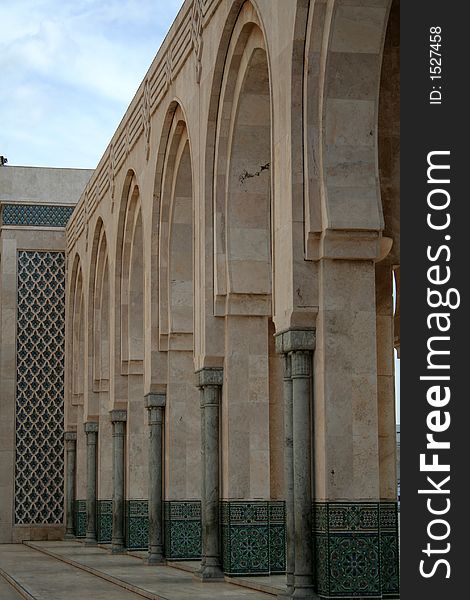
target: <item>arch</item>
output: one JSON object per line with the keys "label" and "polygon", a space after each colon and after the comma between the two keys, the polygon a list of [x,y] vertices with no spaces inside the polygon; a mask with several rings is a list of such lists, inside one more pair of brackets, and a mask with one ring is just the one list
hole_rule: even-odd
{"label": "arch", "polygon": [[194,217],[193,194],[193,181],[190,145],[186,122],[182,109],[178,106],[174,111],[171,127],[168,133],[168,142],[162,175],[162,197],[160,209],[159,266],[159,325],[160,349],[166,350],[174,345],[178,348],[192,351],[194,282],[194,264],[193,254],[194,238],[193,223]]}
{"label": "arch", "polygon": [[240,311],[243,303],[243,314],[271,315],[272,264],[271,205],[271,119],[271,96],[269,66],[265,41],[255,9],[248,1],[243,7],[234,28],[227,54],[220,101],[215,151],[214,192],[214,291],[216,316]]}
{"label": "arch", "polygon": [[83,400],[84,382],[84,305],[83,282],[82,271],[77,255],[74,266],[75,274],[73,288],[72,331],[72,395],[77,398],[76,402],[78,403]]}
{"label": "arch", "polygon": [[91,296],[92,317],[91,321],[92,333],[91,341],[92,349],[93,388],[96,392],[109,390],[110,366],[110,316],[109,265],[107,241],[105,228],[102,219],[98,217],[93,238],[92,257],[91,263],[93,270],[90,281],[92,287]]}
{"label": "arch", "polygon": [[305,79],[304,84],[306,176],[306,237],[307,257],[314,260],[340,251],[343,257],[363,254],[376,259],[382,252],[380,241],[384,224],[381,200],[378,164],[378,95],[384,38],[391,0],[381,0],[370,6],[344,4],[336,0],[330,3],[311,3],[307,31]]}
{"label": "arch", "polygon": [[83,403],[85,372],[84,354],[85,350],[84,345],[85,339],[84,290],[83,277],[80,257],[77,252],[72,263],[71,282],[71,290],[69,304],[69,313],[71,317],[71,333],[69,345],[68,354],[71,358],[69,365],[70,396],[67,405],[66,421],[69,426],[76,423],[76,410],[74,407]]}
{"label": "arch", "polygon": [[[377,325],[377,385],[379,428],[380,496],[394,501],[397,497],[397,464],[395,374],[394,346],[399,346],[399,291],[400,239],[400,117],[399,112],[400,98],[399,56],[400,0],[392,0],[386,31],[381,70],[378,106],[378,165],[382,206],[384,221],[384,236],[392,242],[391,250],[381,261],[376,263],[375,274]],[[395,274],[397,310],[394,316],[393,301],[393,280]]]}
{"label": "arch", "polygon": [[274,351],[272,314],[273,264],[273,172],[272,168],[273,110],[270,64],[266,40],[258,13],[251,2],[245,2],[240,8],[226,49],[215,130],[213,179],[210,183],[213,189],[212,226],[214,244],[213,265],[214,280],[212,292],[215,319],[209,322],[212,330],[216,321],[223,322],[222,345],[224,383],[222,391],[222,411],[224,415],[222,426],[222,498],[282,498],[282,468],[273,464],[273,456],[282,461],[282,447],[273,433],[280,430],[282,403],[277,390],[281,389],[280,362]]}
{"label": "arch", "polygon": [[134,172],[129,170],[125,179],[119,215],[116,269],[116,296],[119,300],[118,304],[120,308],[116,315],[116,340],[118,352],[116,357],[119,362],[118,374],[143,374],[144,352],[144,263],[143,230],[139,186]]}
{"label": "arch", "polygon": [[169,117],[165,127],[165,149],[159,169],[161,180],[159,184],[161,199],[159,207],[158,244],[158,285],[159,293],[158,338],[160,354],[166,356],[164,380],[166,384],[167,402],[165,413],[165,498],[182,500],[198,496],[200,492],[198,479],[193,475],[200,472],[200,419],[197,401],[198,393],[194,386],[193,334],[194,330],[194,193],[191,143],[185,115],[180,104],[173,104],[170,108]]}
{"label": "arch", "polygon": [[148,435],[145,419],[144,398],[144,254],[142,214],[139,183],[133,170],[129,169],[124,180],[117,226],[115,277],[114,286],[115,301],[114,322],[114,346],[115,350],[114,363],[114,408],[127,408],[125,472],[126,499],[131,500],[141,500],[147,498],[148,467],[146,463]]}

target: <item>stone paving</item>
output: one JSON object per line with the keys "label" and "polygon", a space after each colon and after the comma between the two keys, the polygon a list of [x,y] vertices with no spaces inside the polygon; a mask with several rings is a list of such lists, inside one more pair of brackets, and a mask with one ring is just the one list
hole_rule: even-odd
{"label": "stone paving", "polygon": [[0,596],[1,600],[21,600],[22,596],[20,596],[10,584],[2,577],[0,571]]}
{"label": "stone paving", "polygon": [[[198,582],[190,572],[169,566],[147,566],[139,557],[126,555],[111,555],[107,550],[97,547],[88,547],[80,542],[28,542],[24,544],[0,544],[0,600],[17,600],[22,597],[31,600],[81,600],[86,597],[92,600],[138,600],[143,597],[152,600],[273,600],[274,596],[270,594],[227,582],[205,583]],[[16,592],[10,584],[15,585]]]}

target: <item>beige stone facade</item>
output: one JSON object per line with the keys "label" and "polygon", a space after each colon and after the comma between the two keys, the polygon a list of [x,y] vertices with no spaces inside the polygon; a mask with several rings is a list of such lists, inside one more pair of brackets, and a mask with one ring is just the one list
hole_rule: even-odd
{"label": "beige stone facade", "polygon": [[[392,301],[393,274],[399,267],[399,0],[186,0],[145,78],[84,191],[67,226],[65,421],[71,452],[67,531],[93,541],[112,542],[114,550],[150,544],[149,562],[202,555],[201,580],[228,574],[287,572],[288,593],[302,598],[344,596],[398,597],[394,374],[393,349],[399,342]],[[360,552],[363,575],[354,577],[345,565]],[[341,566],[331,566],[340,546]]]}
{"label": "beige stone facade", "polygon": [[[22,315],[26,322],[23,332],[27,338],[24,344],[16,338],[19,324],[19,283],[21,287],[22,264],[19,257],[22,252],[28,264],[37,259],[41,263],[38,269],[47,268],[45,261],[57,257],[65,263],[65,225],[92,172],[88,170],[23,167],[1,167],[0,172],[0,422],[1,429],[0,466],[0,542],[58,537],[63,535],[63,511],[61,506],[55,514],[51,507],[33,507],[32,511],[18,511],[22,504],[31,501],[31,495],[38,493],[37,503],[50,502],[54,494],[46,492],[49,465],[31,465],[31,469],[25,464],[35,462],[34,452],[28,449],[33,443],[39,446],[41,452],[47,452],[51,417],[57,418],[57,428],[63,431],[63,391],[58,389],[57,404],[53,412],[47,412],[52,392],[48,398],[34,396],[50,372],[42,369],[53,369],[50,357],[40,353],[51,349],[42,347],[43,339],[35,340],[33,329],[40,330],[48,315],[41,316],[56,299],[55,291],[40,303],[35,297],[31,304],[26,300],[28,307],[35,305],[35,315],[28,316],[24,310]],[[65,307],[58,291],[58,319],[65,317]],[[27,481],[36,477],[46,479],[40,487]],[[40,417],[29,408],[37,400],[40,405]],[[49,272],[37,270],[31,275],[48,278]],[[20,464],[20,460],[25,462],[24,473]],[[23,283],[26,288],[31,283],[29,279]],[[30,325],[36,316],[38,325]],[[25,405],[19,411],[17,401]],[[55,451],[63,453],[63,445]],[[63,292],[64,282],[58,282]],[[20,439],[24,435],[24,445]],[[24,385],[22,391],[17,387]]]}

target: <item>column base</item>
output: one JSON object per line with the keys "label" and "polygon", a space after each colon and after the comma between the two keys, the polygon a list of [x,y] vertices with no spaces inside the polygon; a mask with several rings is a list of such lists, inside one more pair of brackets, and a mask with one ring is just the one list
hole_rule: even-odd
{"label": "column base", "polygon": [[84,544],[88,546],[97,546],[97,542],[96,538],[86,537],[84,541]]}
{"label": "column base", "polygon": [[72,533],[65,533],[64,538],[64,540],[75,540],[76,538],[76,536]]}
{"label": "column base", "polygon": [[317,595],[314,591],[313,586],[308,586],[304,587],[295,587],[291,598],[295,599],[310,600],[318,600],[319,597]]}
{"label": "column base", "polygon": [[200,581],[207,582],[211,582],[224,581],[224,574],[220,566],[214,565],[209,565],[205,564],[198,572],[194,574],[194,577]]}
{"label": "column base", "polygon": [[120,554],[124,553],[126,549],[125,548],[123,543],[117,542],[113,542],[112,544],[111,553],[114,554]]}
{"label": "column base", "polygon": [[166,564],[166,561],[161,552],[155,552],[149,551],[149,554],[147,559],[146,562],[147,565],[161,565]]}
{"label": "column base", "polygon": [[292,598],[294,591],[293,578],[293,574],[289,573],[288,573],[286,577],[287,582],[286,583],[286,589],[278,594],[277,597],[279,600],[283,600],[288,598]]}

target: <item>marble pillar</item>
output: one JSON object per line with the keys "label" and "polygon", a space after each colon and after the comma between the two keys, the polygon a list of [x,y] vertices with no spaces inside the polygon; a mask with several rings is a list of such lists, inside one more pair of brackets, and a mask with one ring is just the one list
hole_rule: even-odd
{"label": "marble pillar", "polygon": [[163,562],[163,531],[164,527],[163,518],[163,433],[164,411],[166,403],[166,394],[149,394],[145,396],[145,403],[148,410],[149,439],[149,545],[148,564],[158,564]]}
{"label": "marble pillar", "polygon": [[276,348],[278,352],[282,353],[283,361],[283,385],[284,407],[284,476],[286,516],[286,589],[285,593],[280,594],[279,598],[291,597],[294,591],[295,547],[294,501],[293,445],[293,420],[291,362],[291,356],[283,352],[282,337],[276,337],[276,342],[281,341],[280,348]]}
{"label": "marble pillar", "polygon": [[203,446],[202,453],[203,464],[202,503],[202,564],[198,576],[202,580],[220,579],[224,577],[221,566],[221,551],[219,541],[219,438],[219,419],[221,391],[223,380],[223,368],[204,368],[197,372],[198,380],[198,386],[201,390],[201,421],[202,433],[201,438]]}
{"label": "marble pillar", "polygon": [[287,589],[280,597],[306,598],[315,599],[314,586],[312,542],[312,366],[312,357],[315,346],[315,331],[311,329],[291,329],[276,335],[276,350],[284,355],[284,385],[285,479],[287,561],[286,565],[287,579]]}
{"label": "marble pillar", "polygon": [[76,450],[77,436],[76,432],[65,432],[64,436],[66,455],[66,526],[65,539],[72,539],[75,537],[74,532],[74,510],[75,490],[76,468]]}
{"label": "marble pillar", "polygon": [[124,549],[124,462],[125,458],[124,453],[125,445],[127,410],[110,410],[110,418],[113,425],[113,498],[112,521],[112,553],[121,553]]}
{"label": "marble pillar", "polygon": [[87,422],[84,426],[87,442],[87,525],[85,543],[92,545],[97,543],[96,534],[96,501],[97,479],[97,450],[98,426],[98,422]]}

